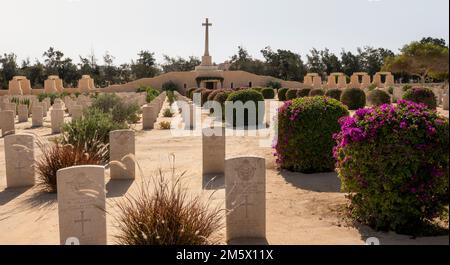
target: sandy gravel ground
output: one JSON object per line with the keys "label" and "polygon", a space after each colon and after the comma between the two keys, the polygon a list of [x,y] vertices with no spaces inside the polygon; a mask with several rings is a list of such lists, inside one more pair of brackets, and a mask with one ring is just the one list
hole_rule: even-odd
{"label": "sandy gravel ground", "polygon": [[[449,236],[416,238],[392,233],[376,232],[365,226],[355,226],[348,223],[343,213],[347,202],[344,194],[340,192],[340,182],[335,173],[315,174],[309,175],[279,171],[275,167],[275,161],[271,147],[260,147],[258,137],[242,136],[227,136],[226,157],[241,155],[258,155],[266,158],[267,196],[267,244],[364,244],[367,237],[378,237],[381,244],[449,244]],[[191,192],[208,196],[212,193],[214,202],[224,207],[224,199],[223,178],[218,178],[207,187],[203,188],[210,180],[201,176],[202,157],[200,136],[173,137],[169,131],[157,129],[146,131],[141,130],[141,123],[134,126],[136,132],[136,158],[143,174],[139,173],[134,182],[122,181],[110,181],[108,175],[105,180],[107,195],[108,244],[115,244],[116,229],[113,216],[118,208],[113,205],[125,196],[134,192],[141,181],[149,178],[159,167],[168,173],[170,166],[169,156],[174,153],[176,172],[186,172],[186,184]],[[0,137],[0,244],[59,244],[59,238],[56,194],[42,194],[36,188],[4,190],[5,184],[4,139]],[[49,117],[46,117],[43,129],[30,129],[32,122],[16,124],[16,132],[32,132],[42,137],[48,138],[55,137],[51,133]],[[225,228],[218,235],[224,244]],[[238,244],[265,242],[234,242]],[[448,112],[440,111],[448,118]],[[159,121],[168,119],[159,117]]]}

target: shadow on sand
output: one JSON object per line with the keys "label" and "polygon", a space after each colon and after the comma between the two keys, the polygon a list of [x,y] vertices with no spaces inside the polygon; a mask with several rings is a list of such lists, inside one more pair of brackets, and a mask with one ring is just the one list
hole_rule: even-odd
{"label": "shadow on sand", "polygon": [[106,190],[107,192],[106,197],[109,198],[121,197],[121,196],[125,195],[131,186],[133,184],[134,180],[112,180],[110,179],[106,185]]}
{"label": "shadow on sand", "polygon": [[19,196],[24,193],[32,187],[24,187],[22,188],[7,188],[1,191],[0,192],[0,206],[4,205],[11,201]]}
{"label": "shadow on sand", "polygon": [[300,189],[318,192],[340,192],[341,184],[340,180],[335,172],[320,173],[310,174],[306,174],[295,172],[290,172],[282,169],[279,173],[287,182]]}

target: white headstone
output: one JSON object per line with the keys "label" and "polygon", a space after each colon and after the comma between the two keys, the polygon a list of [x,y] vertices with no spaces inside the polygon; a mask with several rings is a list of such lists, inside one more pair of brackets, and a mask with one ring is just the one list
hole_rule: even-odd
{"label": "white headstone", "polygon": [[39,127],[43,126],[43,107],[39,105],[37,105],[32,107],[32,127]]}
{"label": "white headstone", "polygon": [[34,139],[33,135],[23,134],[17,134],[15,135],[9,135],[5,137],[5,153],[6,175],[6,186],[9,188],[33,186],[35,182],[34,157]]}
{"label": "white headstone", "polygon": [[111,179],[135,179],[135,138],[133,130],[116,130],[110,132],[109,136],[110,144],[110,175]]}
{"label": "white headstone", "polygon": [[106,216],[105,209],[106,203],[104,175],[105,175],[105,170],[103,166],[86,165],[70,167],[58,170],[57,175],[57,190],[60,240],[60,244],[65,244],[68,238],[77,238],[81,245],[106,245],[107,241],[106,224]]}
{"label": "white headstone", "polygon": [[266,211],[265,184],[266,182],[265,159],[260,157],[237,157],[225,160],[225,182],[226,208],[228,212],[226,216],[226,235],[227,241],[242,238],[266,238]]}
{"label": "white headstone", "polygon": [[202,161],[203,167],[203,175],[214,174],[224,174],[225,166],[225,129],[222,125],[221,127],[210,128],[206,128],[202,130],[202,151],[203,157]]}
{"label": "white headstone", "polygon": [[14,120],[15,116],[13,111],[9,110],[3,110],[1,111],[0,112],[0,127],[2,130],[2,137],[9,134],[14,134],[15,132],[15,125]]}

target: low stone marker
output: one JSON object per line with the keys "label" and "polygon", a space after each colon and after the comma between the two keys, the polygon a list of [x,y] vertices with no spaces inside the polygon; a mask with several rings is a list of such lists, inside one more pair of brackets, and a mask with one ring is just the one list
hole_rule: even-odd
{"label": "low stone marker", "polygon": [[202,130],[202,151],[203,157],[202,161],[203,167],[203,175],[216,174],[224,175],[225,166],[225,128],[223,126],[216,128],[206,128]]}
{"label": "low stone marker", "polygon": [[21,105],[18,105],[18,121],[21,122],[27,122],[28,120],[28,114],[29,116],[28,110],[28,106],[23,104],[19,104]]}
{"label": "low stone marker", "polygon": [[116,130],[110,132],[109,136],[110,142],[110,175],[111,179],[135,179],[135,162],[134,158],[135,152],[135,138],[133,130]]}
{"label": "low stone marker", "polygon": [[142,107],[143,112],[142,117],[143,115],[143,129],[145,130],[154,128],[154,124],[156,120],[156,109],[154,105],[153,104],[149,104]]}
{"label": "low stone marker", "polygon": [[2,110],[4,111],[0,111],[0,127],[2,130],[2,137],[3,137],[9,134],[14,134],[15,132],[15,125],[14,121],[15,115],[13,111],[9,110]]}
{"label": "low stone marker", "polygon": [[43,126],[43,106],[37,105],[32,107],[32,127],[39,127]]}
{"label": "low stone marker", "polygon": [[106,214],[105,210],[106,202],[104,177],[105,171],[104,166],[87,165],[79,166],[70,167],[58,170],[57,175],[58,205],[60,244],[65,244],[67,239],[72,238],[77,238],[82,245],[106,245],[107,241],[106,224]]}
{"label": "low stone marker", "polygon": [[257,157],[247,156],[249,157],[238,157],[225,160],[225,183],[226,205],[227,212],[226,219],[226,235],[227,241],[242,238],[266,238],[266,210],[265,185],[266,181],[265,158]]}
{"label": "low stone marker", "polygon": [[61,128],[64,122],[64,110],[60,109],[52,109],[50,112],[51,118],[51,122],[52,134],[60,133],[61,132]]}
{"label": "low stone marker", "polygon": [[72,120],[81,119],[83,115],[83,110],[81,105],[73,105],[71,108],[71,112]]}
{"label": "low stone marker", "polygon": [[5,137],[5,154],[6,176],[6,187],[11,188],[33,186],[35,182],[34,157],[34,136],[26,134],[18,134],[14,135],[9,135]]}

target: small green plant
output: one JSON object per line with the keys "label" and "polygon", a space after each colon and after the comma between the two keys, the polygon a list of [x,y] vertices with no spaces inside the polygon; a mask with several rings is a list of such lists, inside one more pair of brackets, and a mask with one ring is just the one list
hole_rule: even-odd
{"label": "small green plant", "polygon": [[169,121],[163,121],[159,122],[159,125],[162,130],[169,130],[171,127],[171,125]]}
{"label": "small green plant", "polygon": [[176,96],[174,92],[175,91],[167,91],[166,94],[169,104],[171,105],[175,102],[176,98]]}
{"label": "small green plant", "polygon": [[93,102],[90,108],[98,109],[105,113],[110,113],[112,116],[114,122],[121,123],[127,122],[130,123],[135,123],[139,121],[139,117],[140,109],[138,103],[126,103],[120,97],[113,93],[105,93],[99,95]]}
{"label": "small green plant", "polygon": [[340,101],[345,105],[347,106],[349,110],[355,110],[360,108],[364,108],[366,104],[366,96],[364,91],[358,88],[348,88],[343,90]]}
{"label": "small green plant", "polygon": [[101,110],[94,108],[88,108],[85,112],[82,119],[77,119],[63,125],[62,130],[61,138],[60,140],[62,144],[69,144],[81,149],[90,154],[95,154],[100,156],[103,162],[109,162],[109,132],[114,130],[125,129],[129,127],[124,123],[119,123],[114,121],[111,113],[106,113]]}
{"label": "small green plant", "polygon": [[379,89],[375,89],[375,90],[370,91],[367,96],[367,100],[370,105],[373,106],[379,106],[385,104],[389,104],[391,103],[391,99],[389,94],[388,93],[384,91]]}
{"label": "small green plant", "polygon": [[167,108],[165,109],[164,109],[163,113],[163,117],[173,117],[173,114],[171,110],[169,109],[171,108]]}

